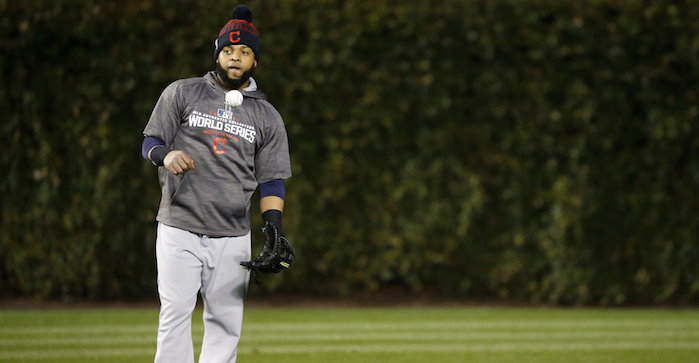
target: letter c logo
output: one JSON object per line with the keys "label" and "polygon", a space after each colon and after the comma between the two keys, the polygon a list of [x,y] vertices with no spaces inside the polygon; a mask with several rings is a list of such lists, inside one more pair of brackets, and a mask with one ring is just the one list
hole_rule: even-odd
{"label": "letter c logo", "polygon": [[[237,43],[241,40],[240,35],[240,31],[233,31],[229,33],[229,39],[231,42],[232,43]],[[236,37],[234,39],[234,35],[235,33]]]}
{"label": "letter c logo", "polygon": [[222,146],[226,144],[226,139],[222,138],[216,138],[214,141],[213,152],[216,154],[220,155],[225,153],[225,149],[222,147],[219,149],[218,143],[220,142]]}

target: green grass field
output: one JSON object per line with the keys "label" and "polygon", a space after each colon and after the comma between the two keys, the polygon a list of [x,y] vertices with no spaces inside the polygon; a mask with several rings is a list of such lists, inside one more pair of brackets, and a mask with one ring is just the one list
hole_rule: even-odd
{"label": "green grass field", "polygon": [[[243,334],[239,349],[239,362],[271,363],[356,362],[579,362],[699,362],[699,310],[623,309],[483,308],[318,308],[291,308],[285,309],[247,308]],[[0,310],[0,362],[149,362],[153,359],[157,326],[157,309],[131,309],[37,310]],[[203,330],[199,309],[194,316],[194,340],[197,354]]]}

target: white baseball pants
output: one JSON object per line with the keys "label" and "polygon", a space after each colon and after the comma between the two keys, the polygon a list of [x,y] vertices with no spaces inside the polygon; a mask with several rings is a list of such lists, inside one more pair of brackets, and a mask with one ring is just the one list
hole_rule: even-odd
{"label": "white baseball pants", "polygon": [[204,305],[203,319],[204,325],[204,334],[199,363],[236,362],[238,344],[242,328],[243,308],[250,276],[250,272],[240,265],[240,261],[247,261],[251,259],[251,240],[250,233],[240,237],[211,238],[158,223],[156,246],[158,289],[161,304],[155,363],[194,363],[194,353],[191,328],[192,315],[196,305],[197,293],[201,294]]}

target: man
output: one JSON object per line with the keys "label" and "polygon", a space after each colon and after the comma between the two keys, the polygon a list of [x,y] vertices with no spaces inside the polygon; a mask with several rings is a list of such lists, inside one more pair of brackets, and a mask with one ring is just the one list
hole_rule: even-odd
{"label": "man", "polygon": [[[259,89],[252,75],[259,61],[258,32],[252,22],[252,12],[241,4],[234,10],[232,19],[222,28],[215,43],[216,70],[199,77],[175,81],[163,91],[144,130],[143,157],[157,167],[162,196],[157,216],[156,254],[158,275],[158,291],[161,305],[155,362],[194,362],[194,355],[191,331],[191,318],[199,292],[204,303],[203,317],[205,330],[199,362],[235,362],[242,325],[243,307],[251,272],[240,263],[251,259],[250,209],[252,194],[260,186],[260,206],[267,236],[278,234],[282,239],[281,224],[285,193],[284,180],[291,176],[287,134],[281,117]],[[244,262],[250,268],[254,261]]]}

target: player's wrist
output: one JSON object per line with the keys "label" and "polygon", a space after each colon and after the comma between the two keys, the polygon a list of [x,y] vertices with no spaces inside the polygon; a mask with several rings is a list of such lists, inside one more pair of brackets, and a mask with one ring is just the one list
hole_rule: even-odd
{"label": "player's wrist", "polygon": [[154,147],[153,147],[149,153],[149,158],[154,165],[159,166],[164,166],[164,162],[165,158],[170,151],[173,151],[168,148],[164,146],[159,145]]}
{"label": "player's wrist", "polygon": [[263,221],[272,223],[277,229],[280,235],[283,235],[282,228],[282,214],[283,214],[280,210],[274,209],[270,209],[262,213]]}

